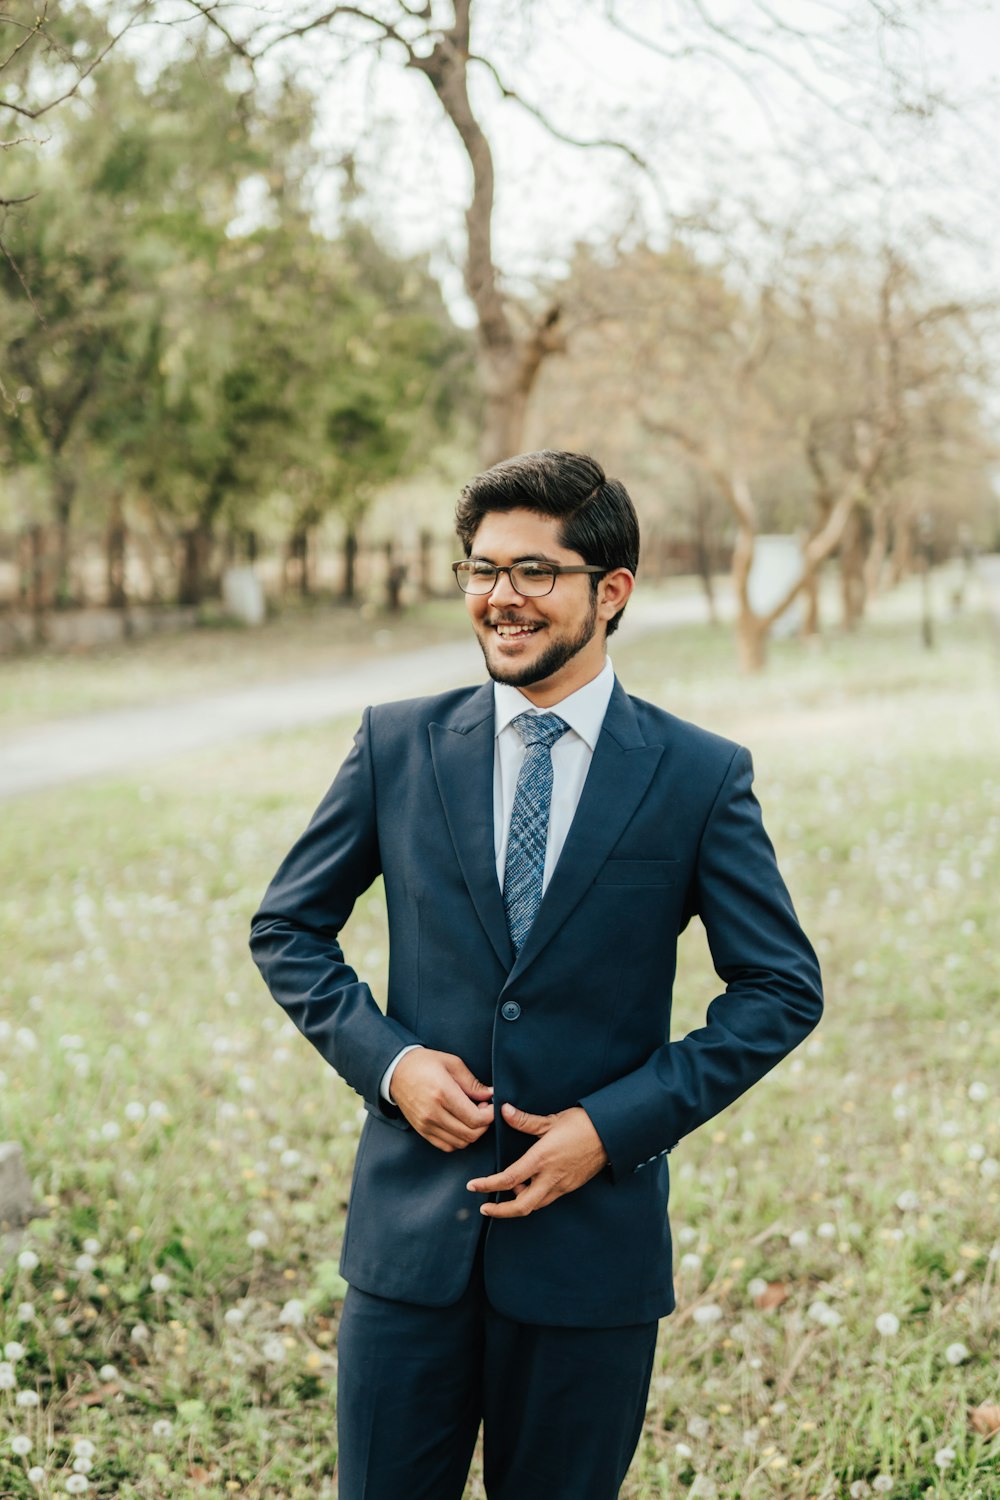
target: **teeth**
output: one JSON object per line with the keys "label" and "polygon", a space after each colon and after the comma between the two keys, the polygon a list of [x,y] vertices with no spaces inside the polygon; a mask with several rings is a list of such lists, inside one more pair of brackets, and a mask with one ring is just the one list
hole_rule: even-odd
{"label": "teeth", "polygon": [[526,625],[504,624],[497,624],[495,628],[498,634],[505,638],[515,637],[532,633],[536,627]]}

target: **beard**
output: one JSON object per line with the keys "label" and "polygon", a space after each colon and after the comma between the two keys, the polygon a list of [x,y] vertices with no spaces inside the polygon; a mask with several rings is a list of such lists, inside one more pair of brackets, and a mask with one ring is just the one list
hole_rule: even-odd
{"label": "beard", "polygon": [[597,595],[591,594],[589,611],[575,637],[553,640],[534,661],[521,665],[492,662],[487,651],[485,632],[491,627],[485,627],[479,638],[488,674],[495,681],[517,688],[532,686],[554,675],[594,638],[597,619]]}

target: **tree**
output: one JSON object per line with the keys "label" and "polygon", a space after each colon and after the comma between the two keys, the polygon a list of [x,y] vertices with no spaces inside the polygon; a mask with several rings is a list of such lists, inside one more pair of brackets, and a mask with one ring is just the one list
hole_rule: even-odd
{"label": "tree", "polygon": [[[329,78],[366,50],[387,67],[399,65],[425,79],[457,137],[471,176],[471,193],[465,217],[464,284],[476,317],[483,410],[479,456],[485,466],[521,448],[527,406],[543,363],[565,347],[563,308],[557,297],[514,296],[506,286],[493,244],[496,171],[493,146],[484,123],[483,85],[491,86],[502,101],[526,111],[561,145],[615,153],[642,177],[661,205],[661,232],[669,226],[662,185],[685,142],[665,142],[635,119],[620,138],[561,125],[557,108],[543,109],[514,84],[502,61],[503,49],[485,37],[489,11],[473,8],[472,0],[361,0],[361,4],[302,4],[292,20],[266,18],[250,7],[216,5],[212,0],[186,0],[234,52],[253,66],[266,56],[293,55],[301,42],[324,42],[326,51],[310,53],[310,68],[322,67],[327,55]],[[681,0],[647,33],[637,29],[626,6],[612,0],[586,14],[600,19],[608,38],[675,70],[706,58],[731,83],[734,76],[761,107],[760,69],[792,83],[797,92],[848,118],[851,112],[834,80],[844,78],[845,57],[850,58],[859,129],[866,109],[882,90],[915,112],[921,101],[902,54],[910,34],[904,7],[870,0],[860,6],[836,2],[813,24],[788,22],[760,0],[717,20],[701,0]],[[590,94],[587,117],[598,120],[602,113],[599,83]],[[540,12],[525,12],[539,25]]]}

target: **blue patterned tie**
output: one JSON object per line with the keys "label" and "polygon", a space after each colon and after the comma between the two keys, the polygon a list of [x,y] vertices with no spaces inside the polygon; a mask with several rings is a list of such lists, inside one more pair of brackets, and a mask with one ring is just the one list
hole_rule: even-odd
{"label": "blue patterned tie", "polygon": [[566,732],[568,725],[554,714],[533,714],[525,711],[511,721],[526,747],[516,786],[506,853],[503,896],[510,936],[515,952],[519,952],[536,916],[541,900],[553,776],[550,747]]}

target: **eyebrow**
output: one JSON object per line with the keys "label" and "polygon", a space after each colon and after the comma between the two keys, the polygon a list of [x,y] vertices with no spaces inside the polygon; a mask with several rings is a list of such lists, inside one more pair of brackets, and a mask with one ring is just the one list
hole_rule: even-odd
{"label": "eyebrow", "polygon": [[[529,562],[542,562],[552,566],[560,566],[557,560],[543,553],[538,552],[530,554],[522,555],[514,558],[511,565],[515,566],[520,563]],[[468,560],[473,561],[482,561],[497,567],[495,560],[482,554],[472,553]]]}

